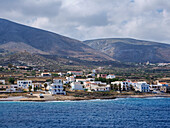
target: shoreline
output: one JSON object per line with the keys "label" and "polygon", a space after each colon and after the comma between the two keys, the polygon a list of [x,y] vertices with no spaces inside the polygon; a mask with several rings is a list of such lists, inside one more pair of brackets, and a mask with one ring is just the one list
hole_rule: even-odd
{"label": "shoreline", "polygon": [[56,96],[50,99],[44,98],[30,98],[22,96],[17,96],[16,98],[16,96],[5,98],[0,98],[0,102],[7,101],[14,101],[25,102],[23,101],[30,102],[43,102],[58,101],[81,101],[88,100],[86,101],[91,100],[109,100],[113,99],[126,98],[146,98],[157,97],[166,98],[170,98],[170,94],[166,94],[162,95],[163,94],[159,95],[161,94],[147,94],[145,95],[119,95],[113,96],[97,97],[80,97],[64,96]]}

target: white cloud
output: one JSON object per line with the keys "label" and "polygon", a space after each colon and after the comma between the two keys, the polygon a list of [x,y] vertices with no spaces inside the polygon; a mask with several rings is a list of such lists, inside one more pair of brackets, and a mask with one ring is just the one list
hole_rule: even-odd
{"label": "white cloud", "polygon": [[32,23],[30,25],[34,27],[40,28],[45,26],[49,24],[50,24],[49,21],[49,19],[45,17],[39,17],[32,21]]}
{"label": "white cloud", "polygon": [[170,1],[168,0],[23,0],[4,0],[6,1],[1,0],[0,9],[0,17],[12,20],[25,24],[55,32],[64,35],[81,40],[100,38],[111,37],[131,37],[141,39],[157,41],[170,43]]}

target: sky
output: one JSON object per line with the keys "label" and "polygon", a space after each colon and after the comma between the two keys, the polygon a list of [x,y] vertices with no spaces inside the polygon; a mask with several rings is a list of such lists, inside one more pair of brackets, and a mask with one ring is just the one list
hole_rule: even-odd
{"label": "sky", "polygon": [[133,38],[152,41],[168,43],[170,44],[170,0],[0,0],[0,17],[6,19],[37,28],[44,29],[50,31],[73,38],[83,41],[84,40],[96,39],[103,38]]}

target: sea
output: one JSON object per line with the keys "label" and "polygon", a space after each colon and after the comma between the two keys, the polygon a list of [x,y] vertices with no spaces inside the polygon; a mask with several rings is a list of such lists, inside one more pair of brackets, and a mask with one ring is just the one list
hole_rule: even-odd
{"label": "sea", "polygon": [[67,101],[45,102],[23,102],[1,101],[0,104],[0,128],[170,128],[170,98],[152,97],[154,98],[121,98],[110,100],[97,100],[75,101]]}

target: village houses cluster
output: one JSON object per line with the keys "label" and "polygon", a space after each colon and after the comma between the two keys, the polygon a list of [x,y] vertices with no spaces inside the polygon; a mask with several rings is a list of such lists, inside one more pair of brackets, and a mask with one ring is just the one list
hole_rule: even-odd
{"label": "village houses cluster", "polygon": [[[38,91],[48,93],[53,95],[58,94],[66,95],[68,88],[70,92],[71,91],[80,90],[80,91],[97,92],[108,92],[112,90],[119,92],[124,91],[132,91],[148,93],[149,92],[155,93],[164,92],[169,92],[170,88],[167,83],[157,81],[157,84],[153,85],[149,85],[147,82],[143,81],[120,80],[116,80],[116,76],[113,74],[100,74],[97,70],[93,69],[90,73],[86,73],[86,74],[82,71],[68,71],[64,73],[62,72],[58,72],[57,74],[58,78],[53,78],[53,77],[52,73],[48,72],[42,72],[37,78],[41,79],[45,78],[49,78],[48,81],[39,80],[39,82],[29,79],[26,78],[21,80],[19,79],[16,80],[16,84],[6,84],[6,81],[2,79],[0,81],[0,91],[3,92],[19,92]],[[107,80],[110,80],[110,82],[104,82],[100,81],[100,78]]]}

